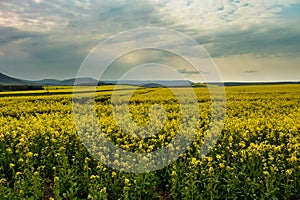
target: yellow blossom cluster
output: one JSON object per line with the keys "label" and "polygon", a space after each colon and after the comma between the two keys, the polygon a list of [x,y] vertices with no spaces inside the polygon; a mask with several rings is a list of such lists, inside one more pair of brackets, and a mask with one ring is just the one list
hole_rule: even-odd
{"label": "yellow blossom cluster", "polygon": [[[125,86],[115,91],[113,86],[102,86],[97,88],[93,107],[97,115],[97,125],[109,141],[119,148],[113,155],[108,148],[99,153],[102,142],[94,139],[101,139],[90,122],[89,115],[81,115],[80,122],[85,124],[85,130],[78,130],[74,122],[71,88],[51,88],[48,94],[41,93],[34,97],[31,93],[25,94],[0,94],[0,131],[0,196],[4,199],[246,199],[300,199],[300,111],[300,85],[286,85],[266,86],[248,86],[226,87],[227,97],[227,113],[220,139],[208,154],[200,157],[204,139],[210,128],[211,112],[211,98],[206,87],[193,88],[198,100],[199,112],[196,118],[181,118],[184,113],[195,113],[188,105],[183,105],[169,88],[140,88],[133,92],[130,86]],[[174,152],[181,151],[182,147],[171,143],[181,129],[181,124],[187,124],[183,132],[187,137],[194,131],[195,136],[190,144],[186,144],[183,152],[174,162],[162,169],[147,173],[126,173],[107,166],[100,160],[110,160],[114,166],[121,165],[125,168],[139,162],[145,163],[144,168],[154,165],[159,165],[174,154],[169,154],[154,162],[150,156],[141,161],[133,158],[129,163],[121,156],[123,151],[142,154],[154,152],[167,147]],[[117,122],[113,111],[122,112],[122,99],[117,99],[115,111],[112,107],[111,98],[113,91],[125,96],[130,91],[134,93],[128,104],[129,114],[121,121]],[[187,127],[195,122],[197,126]],[[177,88],[173,90],[185,90],[185,88]],[[83,144],[83,140],[92,142]]]}

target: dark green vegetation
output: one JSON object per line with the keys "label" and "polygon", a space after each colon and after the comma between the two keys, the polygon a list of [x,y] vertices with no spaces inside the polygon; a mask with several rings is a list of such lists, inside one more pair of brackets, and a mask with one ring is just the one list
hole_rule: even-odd
{"label": "dark green vegetation", "polygon": [[43,90],[43,86],[35,85],[0,85],[0,92],[11,91],[21,91],[36,90]]}

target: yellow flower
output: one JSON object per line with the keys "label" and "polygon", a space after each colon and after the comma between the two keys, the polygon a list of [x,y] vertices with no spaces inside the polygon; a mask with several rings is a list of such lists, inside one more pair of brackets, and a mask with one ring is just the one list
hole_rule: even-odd
{"label": "yellow flower", "polygon": [[11,169],[15,166],[13,163],[10,163],[9,166]]}
{"label": "yellow flower", "polygon": [[55,176],[54,179],[54,183],[60,182],[58,181],[60,180],[59,177]]}
{"label": "yellow flower", "polygon": [[171,176],[176,176],[176,171],[172,171]]}
{"label": "yellow flower", "polygon": [[88,157],[86,157],[84,162],[87,164],[87,163],[91,161],[92,160]]}
{"label": "yellow flower", "polygon": [[229,171],[232,169],[230,166],[226,166],[226,170]]}
{"label": "yellow flower", "polygon": [[207,157],[207,160],[210,162],[214,161],[213,160],[213,158],[211,157]]}
{"label": "yellow flower", "polygon": [[99,191],[102,193],[106,193],[107,189],[106,187],[103,188]]}
{"label": "yellow flower", "polygon": [[263,173],[265,176],[269,176],[269,172],[267,171],[263,171]]}
{"label": "yellow flower", "polygon": [[32,152],[28,152],[26,155],[27,158],[30,158],[34,155],[33,154]]}
{"label": "yellow flower", "polygon": [[288,169],[287,171],[286,169],[286,174],[289,176],[294,172],[290,169]]}
{"label": "yellow flower", "polygon": [[191,164],[196,165],[197,165],[199,161],[195,158],[192,158],[191,163]]}
{"label": "yellow flower", "polygon": [[233,137],[231,136],[230,135],[228,139],[229,143],[232,143],[233,141]]}
{"label": "yellow flower", "polygon": [[129,185],[130,181],[130,180],[126,178],[125,180],[125,184],[128,185]]}
{"label": "yellow flower", "polygon": [[93,180],[99,178],[95,175],[91,175],[90,178],[90,180]]}
{"label": "yellow flower", "polygon": [[22,172],[16,172],[16,177],[17,177],[23,174]]}
{"label": "yellow flower", "polygon": [[209,169],[209,173],[212,174],[214,173],[214,171],[213,167],[210,167]]}
{"label": "yellow flower", "polygon": [[25,141],[24,138],[20,138],[19,142],[22,143],[26,142]]}
{"label": "yellow flower", "polygon": [[242,140],[239,144],[240,147],[243,148],[246,146],[245,142],[243,141]]}
{"label": "yellow flower", "polygon": [[2,178],[1,180],[0,178],[0,184],[2,184],[6,183],[6,179]]}
{"label": "yellow flower", "polygon": [[12,149],[11,148],[7,148],[6,151],[8,154],[12,154]]}
{"label": "yellow flower", "polygon": [[291,162],[293,163],[297,162],[297,157],[294,155],[292,155],[292,157],[290,159]]}

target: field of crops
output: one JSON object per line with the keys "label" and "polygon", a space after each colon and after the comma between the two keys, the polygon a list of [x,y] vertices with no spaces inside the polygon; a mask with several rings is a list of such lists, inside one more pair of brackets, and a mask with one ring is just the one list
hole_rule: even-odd
{"label": "field of crops", "polygon": [[[188,199],[300,199],[300,85],[284,85],[266,86],[248,86],[226,87],[227,103],[227,112],[224,126],[221,136],[212,151],[202,159],[199,158],[199,152],[210,123],[210,97],[206,88],[195,88],[200,110],[199,128],[193,143],[177,160],[168,166],[157,171],[145,173],[127,173],[110,168],[97,160],[87,151],[78,134],[74,123],[72,105],[72,88],[48,88],[47,92],[39,91],[25,94],[17,93],[0,93],[0,199]],[[98,89],[95,100],[97,112],[102,130],[115,145],[125,150],[133,152],[150,152],[167,146],[178,130],[180,121],[180,111],[179,104],[175,96],[166,88],[148,88],[136,90],[130,102],[130,117],[139,125],[150,124],[149,107],[155,103],[162,104],[168,114],[160,132],[151,138],[143,139],[126,134],[117,126],[111,113],[110,97],[112,93],[112,86],[104,86]],[[125,93],[131,89],[125,88],[119,91]]]}

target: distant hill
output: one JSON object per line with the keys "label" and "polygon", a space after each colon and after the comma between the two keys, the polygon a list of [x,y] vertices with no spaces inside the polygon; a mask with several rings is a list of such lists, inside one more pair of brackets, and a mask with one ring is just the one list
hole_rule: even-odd
{"label": "distant hill", "polygon": [[116,85],[115,84],[127,85],[142,86],[151,88],[152,87],[183,87],[190,86],[194,83],[188,80],[131,80],[113,81],[107,80],[105,81],[101,81],[102,86],[104,84]]}
{"label": "distant hill", "polygon": [[72,79],[68,79],[64,80],[61,81],[61,85],[74,85],[75,83],[76,80],[76,85],[97,85],[98,83],[99,82],[95,79],[91,78],[76,78],[78,79],[73,78]]}
{"label": "distant hill", "polygon": [[124,80],[120,81],[112,80],[104,80],[98,81],[92,78],[75,78],[62,80],[52,79],[46,79],[35,81],[25,80],[11,77],[0,72],[0,85],[8,86],[13,85],[36,85],[69,86],[73,86],[76,80],[76,85],[114,85],[116,84],[131,85],[149,87],[149,88],[154,87],[184,87],[188,86],[199,87],[206,87],[206,85],[219,85],[230,86],[263,85],[289,84],[300,84],[300,82],[288,82],[290,81],[282,82],[228,82],[220,83],[216,82],[206,83],[194,83],[188,80]]}
{"label": "distant hill", "polygon": [[11,77],[6,75],[2,73],[0,73],[0,85],[22,85],[26,84],[27,81]]}
{"label": "distant hill", "polygon": [[47,85],[60,86],[73,86],[75,83],[75,79],[76,81],[76,85],[97,85],[98,83],[98,81],[92,78],[79,78],[77,79],[74,78],[70,79],[61,80],[51,79],[45,79],[37,81],[34,81],[35,84]]}
{"label": "distant hill", "polygon": [[8,76],[4,74],[0,73],[0,85],[42,85],[63,86],[70,86],[74,85],[76,80],[76,85],[113,85],[117,84],[132,85],[150,87],[178,87],[191,86],[192,84],[193,83],[187,80],[152,80],[154,81],[148,80],[143,81],[141,80],[125,80],[119,81],[111,80],[99,81],[99,83],[96,79],[90,78],[80,78],[74,79],[76,78],[62,80],[52,79],[45,79],[36,81],[32,81],[15,78]]}
{"label": "distant hill", "polygon": [[280,81],[278,82],[230,82],[218,83],[210,82],[212,83],[207,83],[207,85],[216,85],[233,86],[247,86],[264,85],[275,85],[292,84],[300,84],[299,80],[298,82],[292,81],[286,81],[280,82]]}
{"label": "distant hill", "polygon": [[35,81],[25,80],[11,77],[2,73],[0,73],[0,85],[44,85],[63,86],[70,86],[74,85],[75,81],[76,80],[76,84],[79,85],[97,85],[98,83],[98,81],[94,79],[90,78],[78,78],[77,81],[75,78],[63,80],[51,79],[46,79]]}
{"label": "distant hill", "polygon": [[43,79],[45,80],[33,81],[35,84],[48,85],[55,85],[55,86],[60,84],[60,81],[56,79]]}

